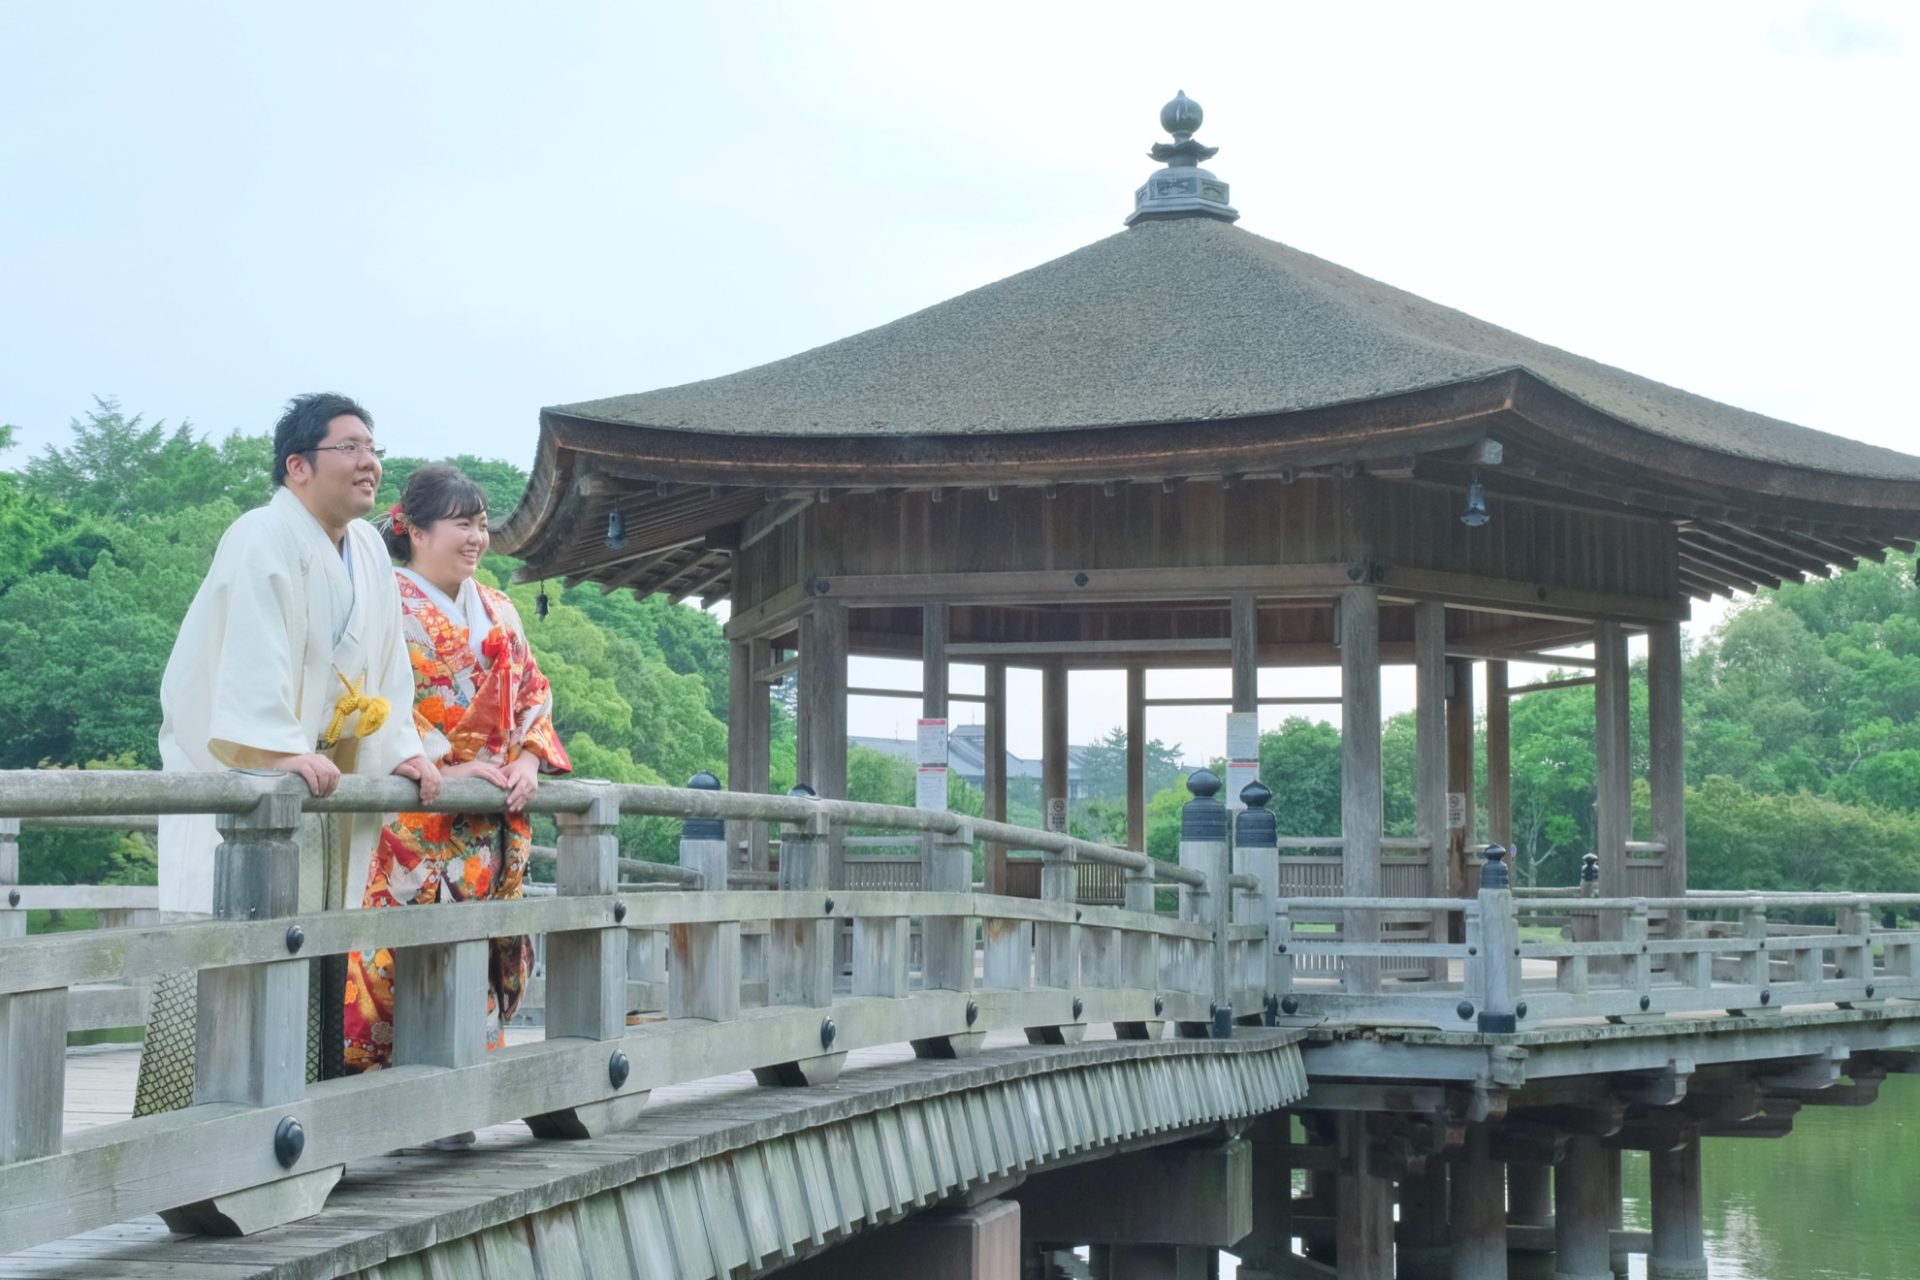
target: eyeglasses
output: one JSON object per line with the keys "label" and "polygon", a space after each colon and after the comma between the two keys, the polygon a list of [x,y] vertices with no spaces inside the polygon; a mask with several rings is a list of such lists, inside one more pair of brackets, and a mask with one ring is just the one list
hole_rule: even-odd
{"label": "eyeglasses", "polygon": [[342,454],[350,460],[355,460],[363,452],[377,460],[385,457],[387,452],[384,448],[357,441],[351,441],[333,445],[316,446],[304,452],[314,453],[321,452],[334,452]]}

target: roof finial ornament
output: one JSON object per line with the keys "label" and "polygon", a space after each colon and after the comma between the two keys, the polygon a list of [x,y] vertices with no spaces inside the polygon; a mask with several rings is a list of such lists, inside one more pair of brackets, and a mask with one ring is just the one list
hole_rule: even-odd
{"label": "roof finial ornament", "polygon": [[1240,214],[1228,203],[1229,185],[1198,164],[1215,156],[1218,148],[1203,146],[1193,137],[1205,118],[1201,106],[1180,91],[1161,109],[1160,124],[1174,137],[1174,143],[1156,143],[1147,154],[1167,167],[1154,173],[1135,194],[1135,210],[1124,220],[1128,226],[1138,221],[1193,216],[1207,216],[1231,222]]}

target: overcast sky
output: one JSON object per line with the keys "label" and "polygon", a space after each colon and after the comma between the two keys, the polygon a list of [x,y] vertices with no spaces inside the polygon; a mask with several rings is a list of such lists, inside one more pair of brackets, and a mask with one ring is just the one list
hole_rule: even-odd
{"label": "overcast sky", "polygon": [[[217,434],[266,429],[291,393],[333,387],[364,400],[385,443],[409,454],[477,453],[530,462],[540,406],[670,385],[771,360],[881,323],[1116,232],[1150,163],[1159,106],[1180,87],[1199,102],[1244,227],[1543,340],[1737,405],[1915,452],[1911,391],[1920,264],[1913,230],[1920,23],[1898,4],[1244,6],[1084,4],[392,4],[0,3],[0,421],[19,424],[26,450],[57,440],[94,394]],[[1218,714],[1157,717],[1151,730],[1200,754],[1219,748]],[[1107,728],[1115,705],[1097,684],[1076,685],[1076,741]],[[855,706],[855,731],[886,733],[909,707]],[[1015,749],[1038,745],[1016,722]]]}

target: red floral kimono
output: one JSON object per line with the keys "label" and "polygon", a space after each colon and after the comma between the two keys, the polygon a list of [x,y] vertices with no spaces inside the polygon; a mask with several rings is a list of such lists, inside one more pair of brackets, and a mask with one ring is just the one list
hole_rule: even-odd
{"label": "red floral kimono", "polygon": [[[399,573],[403,629],[414,674],[414,717],[426,754],[443,767],[476,759],[508,764],[526,750],[539,758],[543,774],[567,772],[572,766],[552,724],[550,685],[533,661],[518,614],[504,592],[472,582],[491,625],[476,656],[465,619],[451,618],[408,575]],[[365,908],[520,897],[530,849],[530,825],[526,815],[402,813],[382,831],[371,861],[362,904]],[[345,995],[345,1065],[350,1072],[375,1069],[391,1063],[394,956],[384,948],[350,955]],[[501,1043],[501,1029],[517,1007],[533,962],[531,938],[517,937],[491,940],[487,1005],[487,1045],[490,1050]]]}

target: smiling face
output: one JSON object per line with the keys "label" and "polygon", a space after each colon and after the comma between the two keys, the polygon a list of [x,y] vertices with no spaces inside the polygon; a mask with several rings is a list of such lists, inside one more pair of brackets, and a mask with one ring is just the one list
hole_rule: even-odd
{"label": "smiling face", "polygon": [[[327,433],[316,450],[290,456],[287,463],[287,485],[323,526],[339,537],[351,521],[365,516],[373,507],[382,475],[381,462],[371,451],[375,443],[369,426],[355,415],[339,415],[329,421]],[[351,443],[359,446],[350,453],[329,447]]]}
{"label": "smiling face", "polygon": [[410,567],[449,595],[456,595],[461,585],[474,574],[490,542],[487,516],[484,509],[474,514],[449,516],[434,521],[425,529],[414,527],[408,531],[411,548]]}

